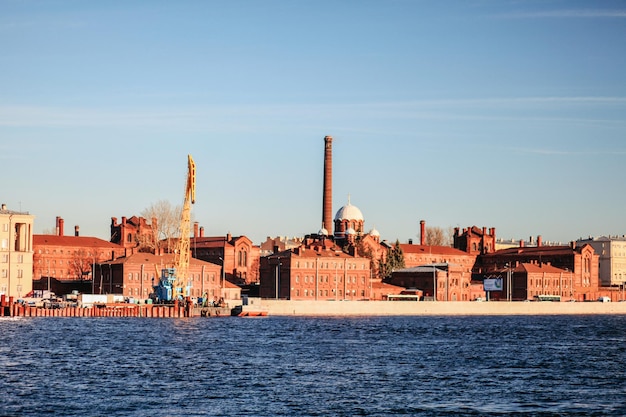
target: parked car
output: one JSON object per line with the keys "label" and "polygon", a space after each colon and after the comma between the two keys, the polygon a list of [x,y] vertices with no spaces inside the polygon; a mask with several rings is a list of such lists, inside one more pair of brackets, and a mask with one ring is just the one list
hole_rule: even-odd
{"label": "parked car", "polygon": [[600,297],[598,299],[599,302],[611,302],[611,301],[610,297],[604,296]]}

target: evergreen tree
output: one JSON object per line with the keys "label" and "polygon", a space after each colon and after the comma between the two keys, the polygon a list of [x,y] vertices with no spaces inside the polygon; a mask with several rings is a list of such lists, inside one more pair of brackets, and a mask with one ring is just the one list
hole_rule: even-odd
{"label": "evergreen tree", "polygon": [[387,279],[390,278],[393,271],[405,268],[405,264],[404,255],[402,249],[398,240],[397,240],[393,247],[389,251],[385,260],[379,261],[380,269],[383,279]]}

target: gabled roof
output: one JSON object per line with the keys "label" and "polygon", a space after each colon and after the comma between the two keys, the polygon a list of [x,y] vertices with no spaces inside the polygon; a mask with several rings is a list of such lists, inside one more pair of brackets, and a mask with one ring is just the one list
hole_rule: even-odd
{"label": "gabled roof", "polygon": [[373,281],[370,286],[374,289],[398,290],[401,290],[405,287],[397,286],[380,281]]}
{"label": "gabled roof", "polygon": [[516,270],[517,271],[521,270],[530,273],[559,273],[566,272],[566,270],[559,268],[553,266],[548,264],[526,263],[521,263]]}
{"label": "gabled roof", "polygon": [[427,245],[405,244],[400,244],[400,247],[404,253],[427,254],[443,255],[456,256],[474,256],[463,251],[447,246],[433,246]]}
{"label": "gabled roof", "polygon": [[47,235],[34,234],[33,237],[33,246],[43,246],[47,245],[54,246],[79,247],[105,248],[118,249],[125,249],[120,245],[103,240],[95,237],[81,236],[69,236]]}
{"label": "gabled roof", "polygon": [[[169,254],[157,255],[149,253],[136,253],[125,257],[121,257],[111,261],[103,262],[99,262],[102,264],[131,264],[135,265],[140,264],[169,265],[174,261],[174,254]],[[214,266],[221,269],[221,265],[216,264],[194,258],[190,258],[190,265],[207,265]]]}
{"label": "gabled roof", "polygon": [[544,245],[542,246],[538,246],[518,247],[502,249],[489,254],[483,255],[483,257],[515,256],[516,255],[543,256],[570,255],[574,253],[581,253],[585,247],[591,245],[585,244],[573,248],[569,245],[553,246]]}
{"label": "gabled roof", "polygon": [[436,263],[434,264],[422,265],[404,269],[393,271],[395,273],[431,273],[434,271],[432,270],[444,272],[448,269],[450,265],[454,265],[456,264],[442,263]]}

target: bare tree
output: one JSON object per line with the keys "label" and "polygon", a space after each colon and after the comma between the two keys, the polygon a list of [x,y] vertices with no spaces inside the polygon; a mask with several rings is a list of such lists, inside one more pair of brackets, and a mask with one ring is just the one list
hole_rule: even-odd
{"label": "bare tree", "polygon": [[69,268],[70,274],[79,280],[83,280],[87,279],[92,270],[92,266],[94,263],[94,256],[89,252],[83,249],[78,250],[74,251],[73,255],[69,262]]}
{"label": "bare tree", "polygon": [[139,248],[147,248],[156,253],[163,246],[163,242],[169,242],[170,239],[178,237],[180,233],[180,226],[182,206],[173,207],[169,201],[165,200],[160,200],[150,206],[139,214],[146,219],[151,221],[156,220],[156,227],[152,223],[152,234],[139,237]]}
{"label": "bare tree", "polygon": [[432,246],[451,246],[452,242],[453,230],[452,226],[445,230],[439,227],[426,227],[424,241],[425,245]]}

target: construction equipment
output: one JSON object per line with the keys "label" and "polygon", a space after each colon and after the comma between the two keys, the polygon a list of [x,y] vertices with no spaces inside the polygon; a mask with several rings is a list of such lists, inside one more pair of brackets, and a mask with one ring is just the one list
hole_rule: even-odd
{"label": "construction equipment", "polygon": [[189,296],[190,284],[188,277],[190,258],[191,209],[191,204],[195,204],[195,194],[196,172],[195,163],[191,155],[188,155],[188,167],[183,206],[181,211],[180,234],[174,252],[174,259],[172,267],[162,269],[159,283],[155,288],[155,292],[158,302],[169,302],[181,299]]}

